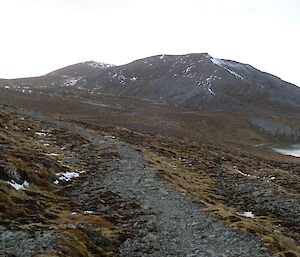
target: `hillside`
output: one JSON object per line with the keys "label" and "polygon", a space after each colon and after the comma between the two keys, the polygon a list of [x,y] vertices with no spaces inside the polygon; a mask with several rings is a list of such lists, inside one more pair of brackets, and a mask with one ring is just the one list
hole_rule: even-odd
{"label": "hillside", "polygon": [[[263,238],[264,246],[282,256],[296,256],[299,251],[299,166],[293,158],[286,158],[285,162],[271,161],[203,142],[202,144],[193,144],[170,137],[139,133],[122,128],[105,128],[85,123],[76,123],[60,122],[59,127],[54,119],[34,112],[20,111],[3,106],[4,111],[0,111],[1,125],[1,207],[0,211],[1,219],[0,253],[4,256],[29,256],[33,253],[40,252],[34,256],[114,256],[118,251],[121,256],[135,256],[158,253],[163,256],[175,250],[176,256],[184,256],[196,247],[198,252],[205,255],[226,252],[228,256],[271,256],[262,250],[259,239],[248,234],[252,233]],[[225,223],[226,227],[202,210],[215,215]],[[177,244],[170,243],[176,234]],[[189,227],[189,233],[183,233],[185,226]],[[206,220],[205,224],[198,224],[198,220]],[[5,243],[7,239],[14,244]],[[237,228],[247,233],[238,232]],[[9,114],[16,111],[20,114]],[[211,245],[219,246],[212,249]],[[191,213],[186,212],[187,207]]]}

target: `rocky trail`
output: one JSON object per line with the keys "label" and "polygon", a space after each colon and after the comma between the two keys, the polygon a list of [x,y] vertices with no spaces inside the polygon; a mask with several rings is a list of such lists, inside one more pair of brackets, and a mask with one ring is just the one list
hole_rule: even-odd
{"label": "rocky trail", "polygon": [[[94,144],[101,145],[103,156],[113,154],[114,158],[103,158],[100,165],[106,172],[87,174],[76,180],[69,196],[86,206],[86,210],[93,212],[105,212],[118,215],[127,213],[131,217],[127,222],[118,225],[133,230],[133,235],[125,240],[119,249],[118,256],[173,256],[196,257],[200,256],[227,257],[239,256],[248,257],[262,257],[273,256],[263,246],[260,238],[250,234],[232,229],[224,225],[218,220],[204,211],[202,207],[186,195],[168,185],[157,175],[157,171],[150,169],[148,163],[140,153],[128,145],[113,138],[107,138],[77,127],[67,122],[61,122],[60,126],[65,129],[76,132]],[[24,116],[48,122],[55,123],[55,119],[33,112],[16,110],[9,107],[1,107],[7,112],[16,112]]]}

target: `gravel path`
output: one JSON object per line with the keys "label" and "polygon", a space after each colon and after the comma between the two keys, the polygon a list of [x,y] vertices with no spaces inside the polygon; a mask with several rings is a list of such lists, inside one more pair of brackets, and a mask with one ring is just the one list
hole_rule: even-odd
{"label": "gravel path", "polygon": [[[106,161],[107,172],[103,178],[103,173],[96,174],[84,182],[82,186],[74,190],[74,197],[78,200],[83,202],[88,200],[89,195],[84,192],[88,190],[98,192],[110,190],[123,200],[137,203],[145,214],[129,221],[136,231],[136,236],[126,240],[120,249],[120,256],[160,256],[196,257],[200,256],[227,257],[260,257],[273,256],[263,249],[261,241],[258,237],[232,229],[223,225],[220,221],[201,210],[200,206],[174,188],[167,185],[156,175],[156,171],[148,169],[148,163],[139,153],[127,145],[114,139],[107,139],[74,127],[71,123],[62,122],[61,127],[77,132],[95,144],[99,144],[105,149],[110,148],[110,151],[116,151],[122,156],[118,159]],[[51,118],[36,113],[25,111],[17,111],[22,115],[50,122],[55,122]],[[102,210],[108,207],[99,202],[97,206],[98,210]],[[5,107],[6,111],[16,112],[14,109]]]}

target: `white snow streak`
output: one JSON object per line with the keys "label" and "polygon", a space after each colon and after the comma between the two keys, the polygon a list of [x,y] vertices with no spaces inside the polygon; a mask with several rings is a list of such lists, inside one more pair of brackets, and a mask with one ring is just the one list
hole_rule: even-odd
{"label": "white snow streak", "polygon": [[13,180],[10,182],[7,183],[15,189],[18,190],[22,190],[29,186],[29,183],[26,181],[23,182],[23,184],[19,184],[17,183]]}
{"label": "white snow streak", "polygon": [[215,95],[215,94],[209,86],[208,90],[210,94]]}
{"label": "white snow streak", "polygon": [[60,181],[69,181],[73,178],[79,177],[81,173],[86,173],[86,171],[82,170],[84,171],[76,172],[72,172],[58,173],[55,175],[59,176],[58,180],[56,180],[55,179],[54,184],[59,184]]}
{"label": "white snow streak", "polygon": [[93,61],[89,61],[84,63],[92,67],[97,68],[105,68],[114,66],[115,65],[99,62]]}
{"label": "white snow streak", "polygon": [[215,64],[225,69],[230,73],[235,76],[241,79],[245,79],[242,76],[226,67],[225,65],[230,65],[228,66],[234,67],[234,65],[229,63],[230,62],[226,62],[222,60],[211,57],[211,59],[210,60]]}
{"label": "white snow streak", "polygon": [[255,217],[253,213],[250,211],[248,212],[244,212],[242,215],[249,218],[254,218]]}
{"label": "white snow streak", "polygon": [[62,83],[64,84],[62,85],[67,86],[73,86],[83,77],[70,77]]}

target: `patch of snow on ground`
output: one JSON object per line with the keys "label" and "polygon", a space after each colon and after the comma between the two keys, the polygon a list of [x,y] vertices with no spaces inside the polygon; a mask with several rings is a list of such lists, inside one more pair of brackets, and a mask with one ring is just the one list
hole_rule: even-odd
{"label": "patch of snow on ground", "polygon": [[246,177],[250,177],[257,178],[257,176],[245,173],[240,170],[235,166],[234,165],[234,169],[240,174]]}
{"label": "patch of snow on ground", "polygon": [[58,184],[60,179],[60,181],[70,181],[72,178],[79,177],[80,173],[76,172],[66,172],[64,173],[58,173],[55,175],[59,176],[58,180],[56,180],[55,179],[54,184]]}
{"label": "patch of snow on ground", "polygon": [[217,77],[213,75],[205,79],[200,78],[200,81],[197,81],[197,86],[201,88],[202,89],[207,90],[207,92],[211,95],[216,95],[212,90],[211,88],[212,84],[212,82],[216,80]]}
{"label": "patch of snow on ground", "polygon": [[191,71],[191,69],[195,67],[196,66],[191,65],[193,66],[189,66],[185,71],[184,69],[183,73],[187,73]]}
{"label": "patch of snow on ground", "polygon": [[7,183],[15,189],[18,190],[22,190],[29,186],[29,183],[26,181],[23,182],[23,184],[19,184],[17,183],[13,180],[10,182]]}
{"label": "patch of snow on ground", "polygon": [[235,171],[236,171],[240,174],[246,177],[251,177],[251,175],[249,174],[247,174],[241,171],[235,166],[234,167]]}
{"label": "patch of snow on ground", "polygon": [[50,134],[46,132],[36,132],[34,133],[40,136],[50,136]]}
{"label": "patch of snow on ground", "polygon": [[133,77],[129,80],[134,81],[138,80],[137,79],[137,77]]}
{"label": "patch of snow on ground", "polygon": [[90,214],[94,213],[94,211],[84,211],[84,214]]}
{"label": "patch of snow on ground", "polygon": [[246,64],[239,63],[234,61],[231,61],[223,60],[224,64],[225,63],[228,68],[229,65],[229,67],[245,71],[247,72],[248,70],[252,68],[250,65]]}
{"label": "patch of snow on ground", "polygon": [[62,85],[67,86],[73,86],[83,77],[70,77],[62,83],[64,84]]}
{"label": "patch of snow on ground", "polygon": [[166,55],[161,55],[160,58],[161,61],[165,56]]}
{"label": "patch of snow on ground", "polygon": [[115,136],[105,136],[105,138],[117,139],[116,138]]}
{"label": "patch of snow on ground", "polygon": [[251,212],[244,212],[242,215],[249,218],[254,218],[255,217],[253,213]]}
{"label": "patch of snow on ground", "polygon": [[215,95],[215,94],[209,86],[208,90],[210,94]]}
{"label": "patch of snow on ground", "polygon": [[47,154],[45,155],[52,156],[59,156],[61,154],[55,153],[49,153],[51,154]]}
{"label": "patch of snow on ground", "polygon": [[206,78],[206,81],[209,82],[216,79],[217,78],[213,75],[209,76],[211,77]]}
{"label": "patch of snow on ground", "polygon": [[[245,79],[242,76],[226,67],[225,65],[228,65],[229,62],[224,61],[216,58],[211,57],[211,59],[210,60],[215,64],[225,69],[230,73],[235,76],[241,79]],[[231,67],[233,67],[232,65]]]}
{"label": "patch of snow on ground", "polygon": [[97,68],[105,68],[114,66],[115,65],[99,62],[93,61],[89,61],[84,63],[92,67]]}
{"label": "patch of snow on ground", "polygon": [[118,77],[118,78],[120,82],[120,83],[124,85],[127,78],[122,74],[121,73]]}
{"label": "patch of snow on ground", "polygon": [[247,177],[251,177],[251,175],[249,174],[247,174],[243,172],[238,169],[237,168],[238,173],[242,175]]}

